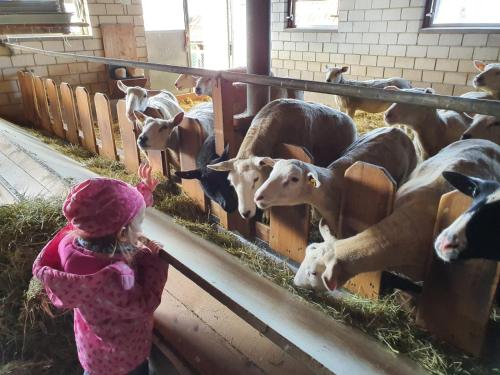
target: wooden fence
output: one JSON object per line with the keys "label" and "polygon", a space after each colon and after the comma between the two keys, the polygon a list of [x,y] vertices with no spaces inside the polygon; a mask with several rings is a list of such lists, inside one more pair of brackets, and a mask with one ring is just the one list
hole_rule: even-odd
{"label": "wooden fence", "polygon": [[[119,100],[116,104],[117,120],[113,121],[110,101],[103,93],[95,93],[93,102],[84,86],[74,89],[64,82],[57,86],[52,79],[43,79],[25,71],[19,71],[18,75],[27,123],[42,130],[111,160],[120,160],[129,172],[136,172],[142,158],[136,144],[134,128],[125,114],[125,100]],[[418,322],[448,341],[471,353],[478,355],[483,347],[487,331],[486,327],[500,276],[500,266],[491,261],[476,261],[473,267],[443,265],[430,255],[427,275],[419,275],[426,279],[418,309]],[[203,209],[217,216],[222,226],[230,230],[235,230],[247,238],[259,238],[265,242],[276,252],[296,262],[301,262],[304,257],[304,251],[309,241],[310,213],[308,206],[284,207],[271,208],[269,225],[260,222],[243,220],[238,213],[228,213],[206,198],[197,180],[183,180],[181,186],[184,192]],[[393,180],[380,168],[359,161],[346,171],[346,182],[341,205],[340,227],[352,227],[358,232],[379,221],[391,213],[396,189]],[[222,153],[225,144],[229,144],[230,157],[234,157],[252,118],[235,117],[233,101],[242,99],[234,95],[232,83],[219,77],[213,91],[216,146],[217,153]],[[198,122],[185,116],[180,128],[180,142],[178,159],[182,170],[195,169],[195,160],[203,142],[203,132]],[[469,203],[458,191],[443,196],[437,215],[436,231],[443,228],[468,207]],[[384,290],[383,272],[372,272],[357,276],[348,283],[348,289],[365,297],[378,298]],[[155,170],[169,177],[170,167],[165,152],[152,152],[147,155]],[[310,161],[308,155],[299,147],[282,144],[277,152],[280,157]],[[449,319],[452,305],[454,319]]]}

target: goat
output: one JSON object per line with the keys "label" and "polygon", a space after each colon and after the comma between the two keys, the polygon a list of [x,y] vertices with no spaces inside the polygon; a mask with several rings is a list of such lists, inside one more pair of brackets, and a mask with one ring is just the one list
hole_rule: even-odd
{"label": "goat", "polygon": [[471,207],[438,235],[434,245],[437,255],[446,262],[478,258],[500,261],[500,233],[499,229],[500,217],[500,183],[498,178],[496,181],[477,178],[450,171],[445,171],[442,176],[454,187],[463,193],[473,198]]}
{"label": "goat", "polygon": [[267,164],[274,167],[269,177],[255,193],[255,202],[260,209],[266,209],[273,206],[286,206],[297,205],[306,203],[311,205],[317,210],[331,230],[338,238],[351,234],[352,230],[347,229],[347,233],[340,233],[338,222],[345,171],[357,161],[367,162],[384,168],[399,186],[405,180],[416,166],[417,160],[415,149],[411,140],[402,130],[395,128],[378,128],[361,137],[348,148],[343,155],[332,163],[326,169],[311,164],[292,159],[286,160],[273,160]]}
{"label": "goat", "polygon": [[185,74],[180,74],[174,83],[174,85],[178,91],[183,90],[190,89],[196,87],[196,83],[199,77],[190,75],[183,73]]}
{"label": "goat", "polygon": [[452,171],[485,179],[500,180],[500,146],[488,140],[463,140],[452,143],[433,157],[418,165],[407,182],[400,187],[396,194],[393,213],[383,220],[350,238],[336,240],[322,259],[325,268],[322,278],[326,288],[332,290],[343,285],[346,281],[360,273],[372,271],[392,269],[402,266],[409,266],[420,275],[423,275],[428,254],[428,250],[432,248],[433,231],[437,209],[442,195],[452,190],[452,186],[442,177],[442,171]]}
{"label": "goat", "polygon": [[483,115],[478,114],[474,116],[472,123],[468,129],[464,132],[461,139],[484,139],[489,140],[496,143],[500,145],[500,120],[493,116]]}
{"label": "goat", "polygon": [[473,83],[474,87],[483,91],[490,93],[494,99],[500,99],[500,63],[495,63],[487,64],[483,62],[478,60],[474,60],[474,65],[480,73],[474,78]]}
{"label": "goat", "polygon": [[[364,81],[350,80],[343,77],[343,73],[347,72],[349,68],[347,65],[340,68],[326,66],[326,82],[336,84],[341,84],[365,87],[379,88],[381,89],[391,85],[403,89],[407,89],[412,87],[409,81],[399,77],[383,79],[369,80]],[[354,118],[356,111],[359,110],[370,113],[377,113],[384,112],[391,104],[390,102],[360,98],[341,96],[337,95],[335,98],[340,110],[346,113],[352,118]]]}
{"label": "goat", "polygon": [[[410,104],[394,103],[390,107],[384,114],[384,119],[387,125],[403,124],[414,130],[417,136],[415,141],[417,150],[421,151],[421,157],[424,159],[435,155],[443,148],[459,139],[472,121],[470,117],[464,114],[449,110],[439,110],[434,108]],[[434,90],[430,88],[423,89],[417,88],[411,89],[404,89],[400,91],[428,94],[434,94]],[[394,86],[389,86],[384,89],[389,90],[399,91],[400,89]]]}
{"label": "goat", "polygon": [[287,143],[303,147],[309,151],[317,164],[321,166],[326,166],[339,157],[356,138],[356,130],[355,125],[350,117],[340,112],[321,104],[312,103],[291,99],[280,99],[269,103],[255,116],[235,158],[219,163],[206,166],[217,171],[229,171],[229,179],[236,191],[238,198],[238,208],[242,217],[247,219],[253,217],[256,211],[256,206],[253,199],[255,192],[267,178],[270,171],[269,164],[273,162],[271,158],[276,147],[281,143]]}
{"label": "goat", "polygon": [[134,111],[144,112],[149,107],[157,109],[160,113],[163,119],[169,119],[173,117],[178,113],[183,111],[178,102],[176,97],[171,93],[167,91],[149,90],[138,86],[132,87],[128,87],[121,81],[117,81],[117,87],[126,94],[126,113],[128,118],[131,122],[135,122],[136,118],[134,114]]}

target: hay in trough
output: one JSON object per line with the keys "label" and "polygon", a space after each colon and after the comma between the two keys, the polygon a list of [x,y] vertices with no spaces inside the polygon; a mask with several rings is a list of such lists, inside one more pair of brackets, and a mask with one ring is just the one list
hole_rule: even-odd
{"label": "hay in trough", "polygon": [[[238,240],[233,234],[219,229],[218,226],[208,221],[208,215],[201,211],[195,203],[185,196],[175,184],[163,182],[155,193],[155,207],[175,218],[178,223],[194,233],[218,245],[226,251],[239,259],[244,264],[255,272],[281,286],[299,298],[313,305],[337,321],[351,325],[372,336],[394,353],[406,355],[432,374],[439,375],[462,375],[475,374],[482,375],[500,373],[500,370],[489,364],[465,355],[434,339],[417,327],[408,309],[402,307],[398,293],[384,297],[377,301],[369,300],[350,294],[339,298],[324,294],[316,294],[311,291],[297,288],[293,284],[293,272],[284,261],[279,260]],[[60,151],[75,158],[99,173],[108,176],[122,179],[131,182],[138,178],[127,173],[122,165],[99,157],[85,158],[86,153],[73,146],[68,147],[49,138],[47,142]],[[371,115],[367,115],[367,123],[372,124]],[[367,124],[362,128],[367,130],[371,125]]]}

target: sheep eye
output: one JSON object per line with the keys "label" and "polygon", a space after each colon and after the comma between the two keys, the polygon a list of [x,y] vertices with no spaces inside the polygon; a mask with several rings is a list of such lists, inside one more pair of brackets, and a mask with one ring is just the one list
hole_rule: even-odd
{"label": "sheep eye", "polygon": [[147,96],[147,94],[144,94],[143,97],[146,98]]}
{"label": "sheep eye", "polygon": [[317,272],[315,271],[309,273],[313,276],[317,276]]}
{"label": "sheep eye", "polygon": [[291,177],[291,181],[296,183],[297,182],[299,181],[299,178],[294,176],[295,177]]}
{"label": "sheep eye", "polygon": [[259,179],[259,177],[255,177],[253,181],[255,184]]}

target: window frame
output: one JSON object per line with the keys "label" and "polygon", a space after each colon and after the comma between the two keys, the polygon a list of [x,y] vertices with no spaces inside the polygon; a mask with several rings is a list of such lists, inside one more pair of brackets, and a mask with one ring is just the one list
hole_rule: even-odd
{"label": "window frame", "polygon": [[437,24],[433,24],[433,19],[435,14],[435,10],[441,0],[426,0],[424,11],[423,23],[422,28],[425,30],[437,30],[441,29],[460,30],[460,29],[465,30],[477,29],[478,30],[500,30],[500,23],[459,23]]}
{"label": "window frame", "polygon": [[[286,27],[287,30],[291,31],[295,30],[299,31],[306,30],[323,31],[334,32],[338,30],[338,22],[336,26],[320,25],[316,26],[312,26],[300,27],[295,24],[296,0],[288,0],[287,3]],[[338,7],[337,9],[337,19],[338,17]]]}

